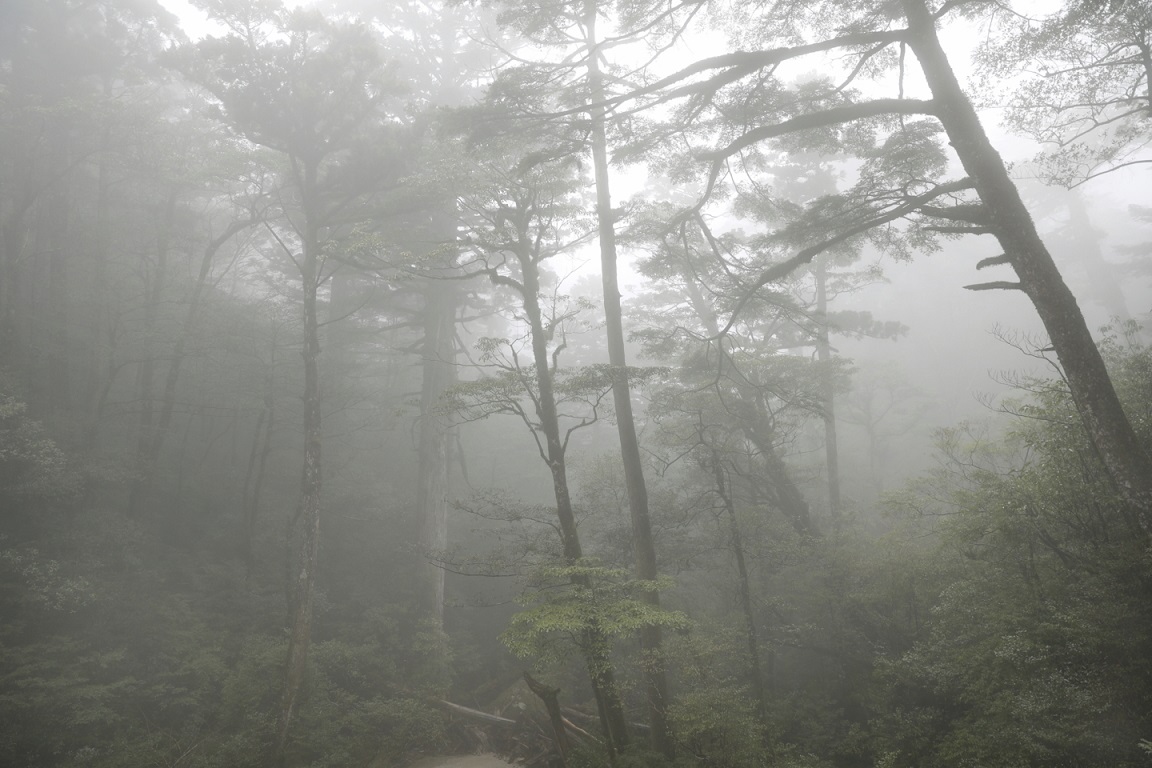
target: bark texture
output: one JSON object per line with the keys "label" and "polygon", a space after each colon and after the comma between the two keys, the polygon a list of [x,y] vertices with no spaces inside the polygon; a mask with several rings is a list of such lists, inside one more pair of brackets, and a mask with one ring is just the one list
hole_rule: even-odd
{"label": "bark texture", "polygon": [[[527,230],[527,221],[522,221],[520,228],[517,252],[523,278],[521,290],[525,316],[529,322],[533,353],[533,365],[538,388],[537,414],[545,440],[546,460],[551,473],[565,561],[570,565],[576,565],[583,556],[566,471],[566,449],[560,428],[553,374],[548,347],[550,334],[544,323],[543,311],[540,302],[540,277],[538,264],[533,257],[533,246]],[[616,682],[609,639],[596,625],[583,630],[580,641],[603,730],[606,734],[610,758],[614,758],[629,742],[627,720]],[[592,589],[591,578],[576,574],[572,579],[573,586]]]}
{"label": "bark texture", "polygon": [[294,571],[288,656],[278,731],[274,755],[276,764],[283,762],[292,720],[298,706],[304,682],[312,631],[313,607],[320,543],[322,471],[322,425],[319,359],[321,350],[317,309],[317,297],[320,281],[319,237],[316,221],[319,202],[317,198],[317,169],[315,164],[306,164],[301,173],[300,185],[304,221],[301,232],[302,252],[299,259],[302,287],[303,368],[304,372],[303,410],[304,456],[301,477],[301,498],[295,521],[299,537],[299,546]]}
{"label": "bark texture", "polygon": [[1120,495],[1127,501],[1145,532],[1152,532],[1152,460],[1143,448],[1125,414],[1102,359],[1077,302],[1054,263],[998,152],[993,147],[973,106],[957,80],[939,40],[933,18],[923,0],[902,0],[908,23],[908,43],[920,63],[936,105],[936,112],[961,162],[982,201],[988,229],[996,237],[1019,280],[1018,288],[1028,296],[1040,317],[1059,360],[1082,421]]}
{"label": "bark texture", "polygon": [[[585,13],[587,76],[590,104],[588,111],[597,201],[597,216],[603,287],[603,295],[609,362],[616,372],[613,388],[613,397],[632,528],[635,567],[637,578],[654,581],[659,574],[650,518],[647,492],[632,406],[622,322],[621,299],[618,280],[616,239],[611,202],[606,131],[604,78],[599,66],[600,53],[596,30],[597,8],[595,0],[588,0]],[[668,689],[661,649],[663,633],[658,625],[647,625],[640,632],[653,748],[671,759],[674,751],[666,715]],[[641,596],[653,607],[660,607],[660,597],[656,590],[648,590]]]}

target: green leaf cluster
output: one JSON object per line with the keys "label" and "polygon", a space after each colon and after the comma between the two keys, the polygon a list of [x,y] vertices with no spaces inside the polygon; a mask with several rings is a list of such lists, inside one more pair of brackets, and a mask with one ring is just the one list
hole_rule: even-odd
{"label": "green leaf cluster", "polygon": [[653,581],[631,578],[626,570],[603,566],[593,559],[587,558],[574,565],[551,565],[541,568],[537,575],[537,585],[523,594],[520,599],[527,607],[513,617],[501,640],[518,657],[536,659],[538,663],[562,661],[575,651],[584,649],[590,631],[601,637],[629,638],[639,633],[644,627],[655,626],[677,629],[687,628],[689,621],[683,613],[654,606],[644,599],[644,594],[667,589],[672,585],[665,579]]}
{"label": "green leaf cluster", "polygon": [[[989,441],[977,432],[954,430],[941,435],[942,469],[901,502],[917,515],[935,517],[940,538],[941,590],[924,633],[909,652],[882,664],[880,677],[889,699],[877,724],[894,766],[1133,766],[1147,764],[1138,746],[1149,730],[1148,712],[1152,711],[1152,567],[1144,534],[1105,477],[1062,382],[1032,381],[1032,397],[1013,406],[1017,423],[1005,441]],[[1149,440],[1150,351],[1128,339],[1112,337],[1103,344],[1119,389],[1145,442]]]}

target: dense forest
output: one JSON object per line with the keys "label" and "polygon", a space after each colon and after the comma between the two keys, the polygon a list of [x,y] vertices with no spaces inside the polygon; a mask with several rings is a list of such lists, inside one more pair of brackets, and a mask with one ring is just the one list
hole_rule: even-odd
{"label": "dense forest", "polygon": [[6,0],[0,3],[0,765],[33,767],[401,767],[425,756],[489,752],[524,766],[856,768],[1133,768],[1152,764],[1152,359],[1146,322],[1152,306],[1152,7],[1144,0],[614,0],[314,0]]}

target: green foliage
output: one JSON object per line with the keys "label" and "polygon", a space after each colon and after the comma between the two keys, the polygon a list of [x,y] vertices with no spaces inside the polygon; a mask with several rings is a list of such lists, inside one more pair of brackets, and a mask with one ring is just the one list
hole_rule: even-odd
{"label": "green foliage", "polygon": [[[389,764],[403,763],[407,757],[434,749],[445,740],[443,715],[427,704],[415,699],[378,694],[366,695],[348,689],[339,682],[348,672],[337,668],[318,669],[322,665],[318,660],[316,673],[307,691],[307,699],[301,710],[293,739],[295,759],[313,766],[330,766],[365,765],[374,758],[384,759]],[[317,649],[317,656],[328,655],[333,649]]]}
{"label": "green foliage", "polygon": [[[1058,382],[1029,382],[1032,398],[1011,407],[1019,417],[1005,444],[978,433],[955,430],[942,434],[942,469],[901,502],[921,515],[939,515],[944,586],[925,633],[909,652],[883,666],[882,678],[891,699],[882,720],[883,742],[893,765],[944,766],[1132,766],[1145,764],[1138,747],[1148,728],[1146,713],[1152,710],[1152,575],[1144,535],[1105,477],[1065,389]],[[1135,423],[1148,441],[1150,352],[1128,340],[1109,338],[1102,346]]]}
{"label": "green foliage", "polygon": [[1070,0],[1048,7],[1044,13],[998,14],[994,21],[1000,29],[986,37],[976,58],[985,77],[983,90],[988,101],[1006,106],[1006,121],[1047,147],[1037,163],[1045,179],[1070,187],[1129,162],[1132,155],[1148,144],[1147,114],[1151,95],[1147,86],[1147,39],[1152,26],[1152,12],[1145,2],[1102,2],[1098,0]]}
{"label": "green foliage", "polygon": [[668,717],[679,751],[686,755],[684,762],[688,765],[740,768],[769,765],[763,743],[764,725],[756,713],[754,704],[747,696],[746,692],[733,687],[712,685],[694,687],[680,695],[669,709]]}
{"label": "green foliage", "polygon": [[28,417],[26,404],[10,394],[0,391],[0,505],[10,509],[31,505],[58,504],[72,499],[80,490],[80,478],[69,462],[65,454],[47,434],[39,422]]}
{"label": "green foliage", "polygon": [[687,626],[687,617],[682,613],[654,607],[643,599],[644,592],[666,589],[671,585],[664,580],[648,581],[630,578],[626,570],[603,567],[591,558],[570,566],[544,566],[537,574],[537,587],[523,594],[520,601],[529,607],[515,615],[501,639],[510,650],[521,658],[534,658],[540,663],[561,661],[574,651],[583,648],[586,641],[585,633],[594,629],[603,635],[621,638],[631,637],[647,626],[678,628]]}
{"label": "green foliage", "polygon": [[414,699],[400,698],[379,703],[376,714],[380,719],[382,730],[369,736],[375,736],[380,745],[380,756],[388,760],[388,764],[395,764],[400,758],[437,750],[446,741],[444,713]]}
{"label": "green foliage", "polygon": [[219,101],[221,116],[250,141],[316,164],[332,153],[346,149],[350,137],[358,138],[379,103],[398,89],[390,67],[386,65],[371,29],[365,24],[341,24],[330,21],[317,12],[270,7],[254,17],[243,18],[243,8],[227,9],[217,6],[218,15],[233,28],[234,34],[220,38],[210,37],[173,53],[171,59],[189,78],[206,86]]}

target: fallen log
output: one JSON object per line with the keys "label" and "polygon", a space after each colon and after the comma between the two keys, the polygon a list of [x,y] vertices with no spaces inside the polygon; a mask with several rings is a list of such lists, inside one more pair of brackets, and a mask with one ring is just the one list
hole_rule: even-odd
{"label": "fallen log", "polygon": [[522,724],[517,721],[470,708],[441,699],[432,699],[433,703],[461,716],[483,723],[504,727],[518,727]]}

